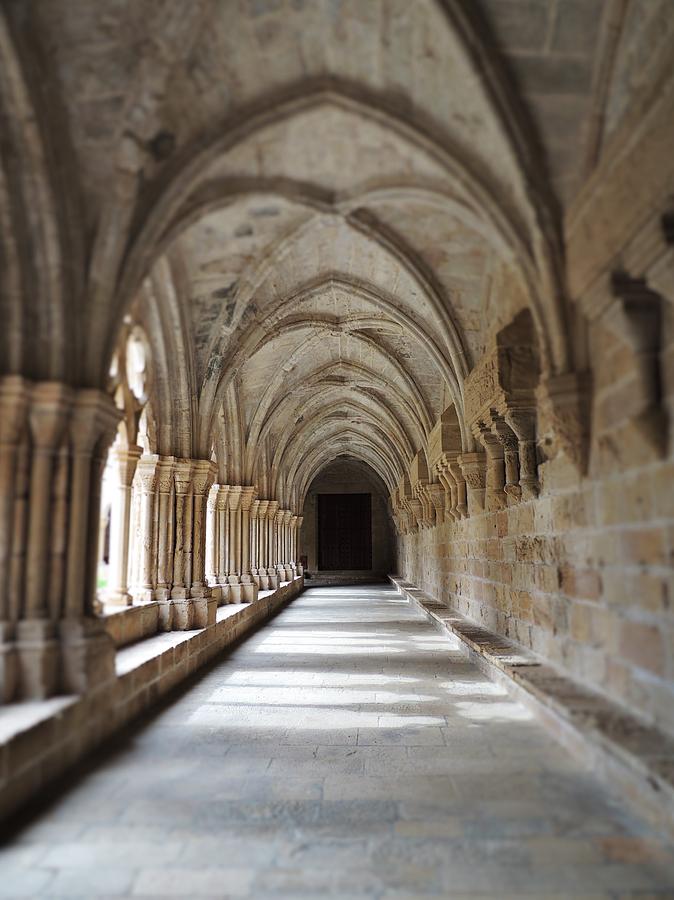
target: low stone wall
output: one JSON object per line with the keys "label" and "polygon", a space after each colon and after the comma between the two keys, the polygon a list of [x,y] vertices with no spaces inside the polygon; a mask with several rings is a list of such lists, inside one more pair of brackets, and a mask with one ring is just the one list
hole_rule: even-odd
{"label": "low stone wall", "polygon": [[220,607],[216,624],[197,631],[163,633],[121,650],[117,653],[115,678],[82,696],[56,697],[46,701],[7,705],[0,709],[0,819],[6,818],[114,733],[156,704],[158,700],[211,660],[226,647],[257,627],[303,590],[304,584],[301,576],[271,592],[263,592],[254,603]]}
{"label": "low stone wall", "polygon": [[159,618],[160,608],[158,602],[152,601],[118,609],[106,608],[104,614],[105,629],[118,649],[157,634],[159,630]]}

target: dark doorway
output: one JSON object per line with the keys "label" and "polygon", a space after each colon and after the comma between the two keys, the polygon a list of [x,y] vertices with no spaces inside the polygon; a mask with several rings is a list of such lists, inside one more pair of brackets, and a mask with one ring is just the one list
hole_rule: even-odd
{"label": "dark doorway", "polygon": [[371,495],[367,493],[355,493],[351,494],[318,494],[318,566],[320,570],[371,570],[372,563]]}

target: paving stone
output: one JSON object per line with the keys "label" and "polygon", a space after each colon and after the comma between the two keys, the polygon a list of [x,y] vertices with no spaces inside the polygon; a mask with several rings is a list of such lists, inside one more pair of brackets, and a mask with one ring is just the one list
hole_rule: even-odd
{"label": "paving stone", "polygon": [[[353,652],[335,659],[306,651],[314,629],[327,644],[332,633],[344,635],[344,599],[337,588],[311,589],[213,668],[166,711],[152,719],[77,783],[0,852],[0,896],[201,896],[397,898],[406,897],[574,897],[673,896],[674,854],[670,843],[603,788],[565,752],[519,704],[434,636],[433,626],[411,605],[392,604],[391,590],[366,587],[348,598],[348,613]],[[401,652],[383,668],[367,651],[368,635],[379,641],[382,618]],[[280,661],[274,649],[282,638],[296,649]]]}

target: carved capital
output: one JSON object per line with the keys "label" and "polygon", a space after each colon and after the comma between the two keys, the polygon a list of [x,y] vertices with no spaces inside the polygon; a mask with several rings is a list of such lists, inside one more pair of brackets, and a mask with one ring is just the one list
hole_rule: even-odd
{"label": "carved capital", "polygon": [[59,382],[40,382],[33,385],[30,396],[29,420],[33,442],[36,450],[54,450],[59,444],[64,432],[68,415],[73,397],[73,392],[68,386]]}
{"label": "carved capital", "polygon": [[170,457],[160,456],[157,463],[157,481],[160,494],[166,494],[170,493],[173,483],[173,475],[176,462],[175,457],[169,456]]}
{"label": "carved capital", "polygon": [[173,472],[176,495],[183,496],[188,494],[192,485],[193,461],[190,459],[177,459],[175,464],[174,473]]}
{"label": "carved capital", "polygon": [[150,493],[154,491],[156,485],[157,469],[159,462],[159,457],[154,454],[147,454],[140,457],[138,461],[136,472],[142,493]]}
{"label": "carved capital", "polygon": [[215,477],[215,465],[209,460],[200,460],[193,460],[193,467],[192,484],[195,495],[205,495],[210,489]]}
{"label": "carved capital", "polygon": [[230,511],[235,511],[240,507],[242,499],[242,486],[237,485],[235,486],[229,486],[227,498],[228,507]]}
{"label": "carved capital", "polygon": [[549,459],[562,452],[570,459],[581,473],[586,472],[588,462],[590,389],[590,380],[589,373],[572,373],[547,377],[537,389],[539,441]]}
{"label": "carved capital", "polygon": [[141,447],[134,445],[128,447],[117,445],[112,449],[112,457],[119,480],[120,485],[127,487],[131,487],[138,464],[143,452]]}
{"label": "carved capital", "polygon": [[241,508],[244,510],[250,510],[252,504],[254,500],[257,491],[254,486],[243,486],[241,489]]}
{"label": "carved capital", "polygon": [[22,377],[13,375],[0,378],[0,445],[13,445],[19,443],[27,423],[27,413],[30,394],[30,386]]}

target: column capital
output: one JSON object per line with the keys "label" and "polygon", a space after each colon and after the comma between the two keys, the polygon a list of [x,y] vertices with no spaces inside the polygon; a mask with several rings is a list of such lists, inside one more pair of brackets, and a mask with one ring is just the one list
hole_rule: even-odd
{"label": "column capital", "polygon": [[237,486],[229,486],[228,499],[228,504],[230,511],[234,511],[238,509],[241,503],[243,486],[235,485]]}
{"label": "column capital", "polygon": [[218,484],[220,485],[216,485],[217,491],[215,503],[217,509],[222,510],[227,509],[227,500],[230,489],[229,485]]}
{"label": "column capital", "polygon": [[283,514],[283,524],[288,525],[290,522],[292,515],[293,515],[291,510],[290,509],[282,510]]}
{"label": "column capital", "polygon": [[30,386],[22,377],[12,375],[0,378],[0,445],[9,445],[16,444],[21,438],[22,432],[27,420],[27,411],[30,394]]}
{"label": "column capital", "polygon": [[70,408],[73,397],[73,390],[62,382],[38,382],[32,386],[30,395],[29,419],[33,441],[36,448],[48,450],[54,449],[59,443],[65,427],[67,414]]}
{"label": "column capital", "polygon": [[213,483],[216,474],[215,465],[211,460],[198,459],[193,461],[193,472],[192,481],[195,495],[204,495],[208,493]]}
{"label": "column capital", "polygon": [[122,417],[122,413],[116,406],[113,400],[107,393],[93,389],[82,389],[73,393],[71,412],[69,423],[69,435],[73,450],[77,454],[87,455],[92,453],[99,440],[103,439],[107,447],[114,438],[119,423]]}
{"label": "column capital", "polygon": [[296,519],[297,517],[296,527],[299,529],[301,527],[303,520],[304,517],[302,516],[297,516]]}
{"label": "column capital", "polygon": [[176,494],[181,495],[186,495],[189,491],[192,485],[193,465],[193,460],[185,458],[180,458],[176,460],[174,472],[173,471]]}
{"label": "column capital", "polygon": [[157,475],[157,470],[160,458],[155,454],[143,454],[137,462],[136,472],[139,480],[141,489],[143,493],[149,493],[153,491],[155,487]]}
{"label": "column capital", "polygon": [[175,457],[171,456],[159,456],[157,463],[157,476],[159,493],[164,494],[170,493],[173,482],[173,474],[176,461]]}
{"label": "column capital", "polygon": [[112,449],[112,457],[115,463],[121,486],[130,487],[132,484],[138,463],[143,453],[142,448],[136,445],[127,446],[119,445],[114,445]]}
{"label": "column capital", "polygon": [[267,513],[267,517],[272,520],[274,520],[278,511],[279,507],[279,501],[273,500],[268,501]]}
{"label": "column capital", "polygon": [[250,509],[255,497],[257,491],[254,486],[243,486],[241,489],[241,505],[242,509],[246,510]]}
{"label": "column capital", "polygon": [[260,517],[260,510],[261,500],[254,499],[251,505],[251,518],[256,519]]}
{"label": "column capital", "polygon": [[256,501],[259,504],[258,509],[258,517],[261,519],[265,519],[267,516],[269,501],[263,499]]}

